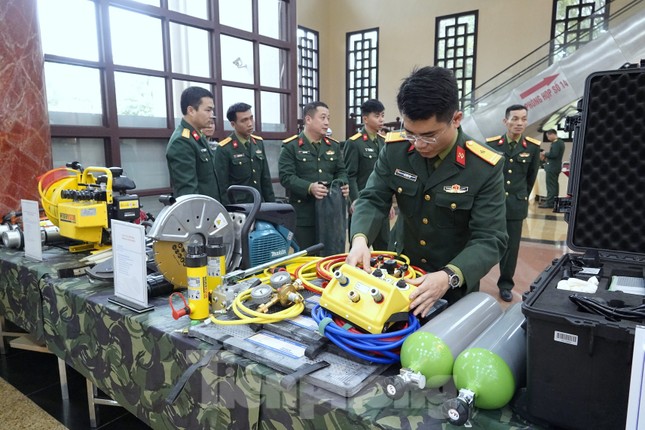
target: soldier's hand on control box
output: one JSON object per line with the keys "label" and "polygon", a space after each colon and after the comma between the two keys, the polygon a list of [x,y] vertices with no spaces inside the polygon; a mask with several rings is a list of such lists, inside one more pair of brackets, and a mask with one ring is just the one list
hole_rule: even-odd
{"label": "soldier's hand on control box", "polygon": [[329,191],[327,186],[320,182],[316,182],[311,184],[310,189],[310,194],[314,196],[317,199],[322,199],[327,195]]}
{"label": "soldier's hand on control box", "polygon": [[368,245],[366,237],[362,235],[356,235],[353,239],[351,244],[351,248],[349,253],[346,259],[346,263],[352,266],[362,265],[363,270],[370,273],[371,269],[370,264],[371,253]]}
{"label": "soldier's hand on control box", "polygon": [[444,270],[427,274],[415,279],[407,280],[411,285],[417,285],[417,289],[409,295],[411,301],[410,308],[414,315],[418,317],[423,317],[429,312],[436,301],[442,298],[449,288],[448,275]]}

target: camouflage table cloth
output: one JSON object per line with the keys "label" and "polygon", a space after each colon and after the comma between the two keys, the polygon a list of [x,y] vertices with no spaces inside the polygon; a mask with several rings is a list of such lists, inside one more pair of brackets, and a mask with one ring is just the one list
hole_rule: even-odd
{"label": "camouflage table cloth", "polygon": [[[156,307],[152,312],[138,314],[108,302],[107,298],[114,293],[112,283],[90,283],[86,277],[62,279],[56,277],[57,268],[77,261],[79,257],[60,251],[43,263],[30,262],[14,253],[0,248],[0,292],[4,292],[0,313],[13,321],[15,317],[41,327],[48,347],[120,404],[155,429],[372,429],[435,429],[458,428],[445,422],[441,412],[441,403],[455,395],[453,390],[413,390],[397,401],[388,398],[377,380],[351,398],[343,397],[301,382],[289,391],[280,386],[282,374],[263,365],[179,333],[191,323],[188,319],[172,320],[167,298],[154,298],[149,302]],[[507,407],[501,410],[476,412],[470,422],[475,429],[532,429],[539,428],[522,420]],[[205,366],[196,369],[174,400],[168,400],[169,395],[186,370],[204,358]],[[5,275],[5,267],[14,272]]]}

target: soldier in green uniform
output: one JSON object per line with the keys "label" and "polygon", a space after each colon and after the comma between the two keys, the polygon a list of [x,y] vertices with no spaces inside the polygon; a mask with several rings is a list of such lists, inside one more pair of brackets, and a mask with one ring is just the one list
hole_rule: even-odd
{"label": "soldier in green uniform", "polygon": [[[350,199],[350,206],[349,210],[350,216],[353,212],[355,203],[358,197],[359,191],[365,187],[369,176],[373,171],[379,152],[383,148],[385,140],[378,132],[383,126],[384,120],[384,106],[379,100],[371,99],[361,104],[361,113],[363,124],[361,130],[349,138],[343,146],[345,162],[349,181]],[[389,219],[383,219],[381,230],[372,245],[375,250],[387,250],[390,232],[390,224],[388,220],[394,218],[394,209],[391,207]]]}
{"label": "soldier in green uniform", "polygon": [[[254,119],[251,106],[245,103],[236,103],[227,109],[227,117],[235,131],[219,143],[219,147],[215,152],[215,164],[219,175],[220,191],[224,204],[233,203],[229,201],[227,190],[230,185],[243,185],[255,188],[259,191],[263,201],[274,202],[275,198],[267,159],[261,137],[252,134],[254,127]],[[235,203],[252,202],[252,197],[247,194],[234,195]]]}
{"label": "soldier in green uniform", "polygon": [[387,217],[393,194],[397,197],[400,213],[399,238],[396,249],[410,257],[411,263],[425,270],[427,274],[410,282],[419,286],[410,296],[410,307],[415,315],[425,316],[437,299],[444,297],[452,303],[467,293],[479,289],[479,281],[499,260],[506,246],[505,207],[501,155],[488,147],[471,140],[459,127],[464,114],[458,110],[458,87],[452,71],[438,67],[424,67],[415,71],[402,83],[397,96],[397,104],[403,118],[405,132],[389,132],[385,147],[380,153],[372,175],[357,200],[351,228],[352,247],[347,259],[347,264],[369,266],[370,253],[368,246],[378,234],[383,218]]}
{"label": "soldier in green uniform", "polygon": [[503,122],[507,128],[507,132],[502,136],[496,136],[486,139],[490,146],[502,152],[505,158],[504,169],[504,183],[506,198],[506,226],[509,238],[507,249],[500,262],[500,276],[497,283],[500,296],[506,302],[511,302],[513,297],[512,290],[514,283],[513,278],[516,268],[521,238],[523,221],[528,216],[528,198],[533,188],[539,168],[540,141],[536,139],[523,135],[528,122],[528,109],[522,105],[512,105],[507,108]]}
{"label": "soldier in green uniform", "polygon": [[[279,158],[279,173],[280,181],[289,194],[289,201],[295,209],[297,218],[295,239],[301,248],[315,244],[316,228],[315,199],[323,199],[328,193],[328,185],[336,179],[344,184],[341,188],[343,196],[347,197],[349,193],[348,179],[339,143],[326,135],[329,124],[329,110],[326,104],[319,102],[313,102],[306,105],[303,109],[304,131],[285,140]],[[344,213],[337,216],[346,216]]]}
{"label": "soldier in green uniform", "polygon": [[558,138],[557,132],[555,129],[551,129],[546,132],[547,139],[551,142],[551,146],[548,152],[541,151],[540,157],[542,161],[545,161],[544,169],[546,174],[546,178],[547,196],[545,202],[539,205],[539,208],[553,208],[555,198],[559,193],[559,185],[558,181],[562,166],[562,161],[565,149],[564,142]]}
{"label": "soldier in green uniform", "polygon": [[200,130],[207,127],[211,124],[214,108],[213,96],[211,92],[201,87],[189,87],[182,92],[180,103],[183,118],[173,133],[166,148],[166,156],[171,184],[175,197],[190,194],[203,194],[220,200],[220,189],[214,161],[213,153],[206,138]]}

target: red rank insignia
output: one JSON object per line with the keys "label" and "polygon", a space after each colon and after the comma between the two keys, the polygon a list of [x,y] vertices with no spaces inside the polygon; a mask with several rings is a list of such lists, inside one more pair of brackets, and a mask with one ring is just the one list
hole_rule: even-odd
{"label": "red rank insignia", "polygon": [[252,143],[257,145],[255,138],[251,136],[251,139]]}
{"label": "red rank insignia", "polygon": [[331,144],[329,140],[328,138],[327,140],[326,136],[324,139],[325,143],[329,146],[331,146]]}
{"label": "red rank insignia", "polygon": [[497,144],[498,144],[498,146],[503,144],[504,143],[504,139],[503,138],[499,140]]}
{"label": "red rank insignia", "polygon": [[522,145],[524,148],[527,148],[527,144],[525,140],[523,138]]}
{"label": "red rank insignia", "polygon": [[192,134],[193,138],[197,141],[200,141],[200,137],[199,133],[195,130],[193,130]]}
{"label": "red rank insignia", "polygon": [[368,140],[368,135],[364,133],[363,136],[363,140],[366,141]]}
{"label": "red rank insignia", "polygon": [[407,151],[408,153],[412,152],[415,148],[414,144],[410,144],[410,145]]}
{"label": "red rank insignia", "polygon": [[302,147],[304,143],[302,138],[299,138],[298,142],[298,146],[301,147]]}
{"label": "red rank insignia", "polygon": [[463,167],[465,167],[465,150],[463,147],[457,146],[456,151],[456,162],[462,166]]}
{"label": "red rank insignia", "polygon": [[234,140],[233,143],[233,148],[236,149],[238,148],[238,144],[237,140]]}

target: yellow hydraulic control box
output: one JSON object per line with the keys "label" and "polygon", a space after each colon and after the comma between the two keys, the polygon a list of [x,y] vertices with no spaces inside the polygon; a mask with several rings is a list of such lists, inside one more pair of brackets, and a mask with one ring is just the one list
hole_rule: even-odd
{"label": "yellow hydraulic control box", "polygon": [[95,243],[101,243],[102,229],[108,227],[107,222],[107,207],[105,202],[62,202],[58,204],[59,227],[61,235],[70,238],[86,242]]}
{"label": "yellow hydraulic control box", "polygon": [[334,276],[322,293],[320,305],[331,312],[373,334],[380,334],[393,323],[399,321],[407,321],[410,301],[409,296],[416,286],[409,284],[403,279],[393,277],[383,272],[379,274],[376,270],[370,274],[359,268],[344,264],[334,272]]}

